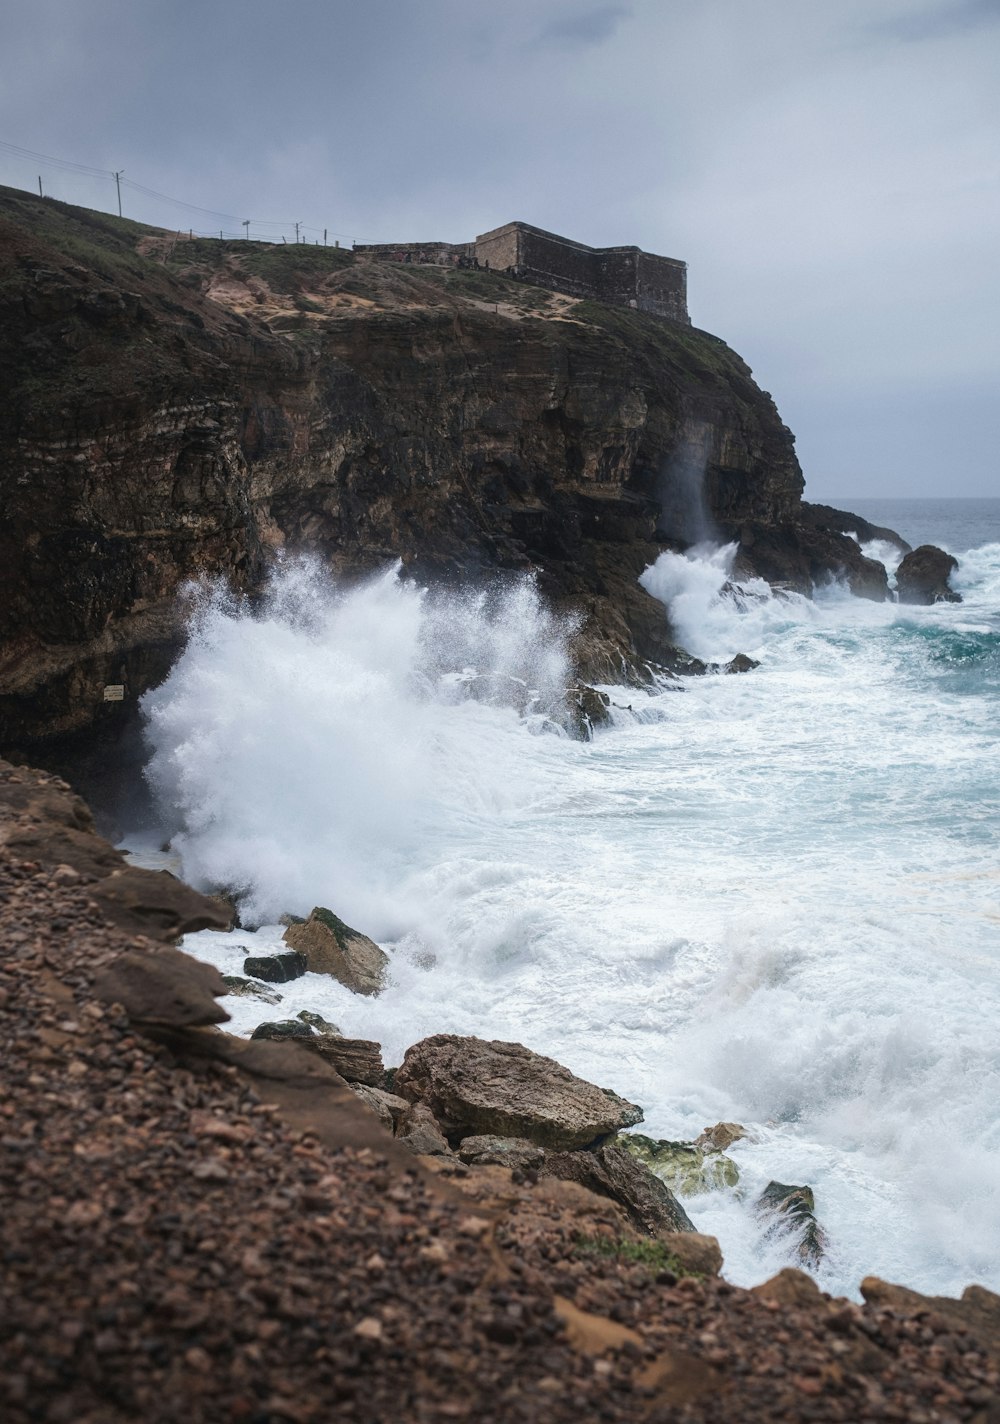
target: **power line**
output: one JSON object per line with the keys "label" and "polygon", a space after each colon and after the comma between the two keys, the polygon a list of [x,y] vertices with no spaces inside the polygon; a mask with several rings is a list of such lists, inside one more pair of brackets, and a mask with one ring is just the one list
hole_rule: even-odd
{"label": "power line", "polygon": [[[233,224],[246,225],[233,215],[191,204],[151,189],[125,176],[124,170],[106,170],[43,154],[0,140],[0,151],[22,159],[49,164],[64,171],[116,182],[118,215],[122,217],[121,192],[122,186],[145,196],[191,212],[222,219]],[[355,241],[355,236],[289,221],[259,220],[248,220],[255,228],[282,234],[293,227],[297,233],[313,232],[317,234],[329,232],[346,241]]]}
{"label": "power line", "polygon": [[113,175],[112,171],[79,164],[72,161],[55,158],[0,141],[0,149],[13,155],[34,161],[40,160],[66,170],[77,172],[85,175],[110,179]]}

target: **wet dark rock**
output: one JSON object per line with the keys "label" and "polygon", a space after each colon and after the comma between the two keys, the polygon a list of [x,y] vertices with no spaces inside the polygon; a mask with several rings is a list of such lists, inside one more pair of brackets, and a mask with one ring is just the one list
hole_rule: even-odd
{"label": "wet dark rock", "polygon": [[284,1041],[292,1039],[303,1040],[310,1040],[315,1036],[313,1031],[308,1025],[295,1020],[280,1021],[260,1023],[251,1034],[251,1040],[263,1040]]}
{"label": "wet dark rock", "polygon": [[307,970],[307,962],[304,956],[294,951],[289,951],[268,955],[250,956],[245,961],[243,967],[244,974],[269,983],[283,983],[290,982],[302,976]]}
{"label": "wet dark rock", "polygon": [[314,1011],[308,1010],[301,1010],[296,1014],[296,1018],[313,1029],[316,1034],[343,1036],[341,1030]]}
{"label": "wet dark rock", "polygon": [[592,738],[595,729],[611,724],[612,720],[610,697],[589,685],[581,684],[569,689],[566,696],[566,702],[571,732],[582,740],[588,740]]}
{"label": "wet dark rock", "polygon": [[958,569],[958,559],[933,545],[921,545],[905,556],[897,568],[896,578],[899,601],[906,604],[929,605],[939,602],[962,602],[961,595],[952,589],[949,582],[950,576]]}
{"label": "wet dark rock", "polygon": [[886,527],[876,525],[861,516],[825,505],[802,500],[799,510],[799,521],[804,524],[843,535],[854,536],[862,543],[884,542],[894,546],[903,554],[909,553],[912,547],[895,531]]}
{"label": "wet dark rock", "polygon": [[797,1238],[796,1253],[805,1265],[816,1266],[822,1259],[826,1246],[826,1235],[816,1218],[814,1194],[809,1186],[791,1186],[771,1180],[756,1203],[758,1213],[767,1224],[768,1236],[781,1232]]}
{"label": "wet dark rock", "polygon": [[724,666],[723,671],[728,674],[738,674],[748,672],[760,666],[759,660],[754,659],[745,654],[741,653],[736,655]]}

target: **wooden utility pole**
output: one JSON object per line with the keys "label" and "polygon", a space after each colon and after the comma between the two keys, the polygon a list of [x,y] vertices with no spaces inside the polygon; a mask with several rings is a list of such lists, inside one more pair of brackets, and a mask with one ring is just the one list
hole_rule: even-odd
{"label": "wooden utility pole", "polygon": [[327,245],[327,229],[324,229],[324,247],[328,246]]}
{"label": "wooden utility pole", "polygon": [[43,198],[42,184],[42,180],[41,175],[38,175],[39,196]]}
{"label": "wooden utility pole", "polygon": [[243,220],[242,224],[245,229],[245,240],[249,240],[249,225],[251,220]]}
{"label": "wooden utility pole", "polygon": [[120,178],[124,172],[124,170],[114,171],[114,174],[116,184],[118,204],[118,214],[121,219],[122,216],[122,210],[120,188]]}
{"label": "wooden utility pole", "polygon": [[301,225],[300,222],[295,222],[295,237],[296,245],[298,245],[300,240],[299,234]]}

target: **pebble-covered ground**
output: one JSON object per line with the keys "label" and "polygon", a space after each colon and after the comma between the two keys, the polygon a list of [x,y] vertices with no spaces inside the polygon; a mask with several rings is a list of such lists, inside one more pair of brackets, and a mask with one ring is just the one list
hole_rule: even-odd
{"label": "pebble-covered ground", "polygon": [[797,1271],[748,1293],[717,1279],[678,1276],[623,1230],[617,1209],[568,1182],[516,1180],[502,1168],[433,1167],[375,1147],[336,1146],[290,1127],[237,1067],[185,1061],[137,1031],[121,1006],[100,1001],[94,982],[123,951],[153,954],[156,942],[109,924],[94,870],[65,863],[66,845],[35,815],[32,859],[24,858],[25,790],[61,791],[39,774],[0,767],[0,1420],[76,1424],[370,1421],[667,1421],[887,1420],[999,1422],[1000,1301],[982,1291],[974,1314],[892,1291],[865,1307],[827,1299]]}

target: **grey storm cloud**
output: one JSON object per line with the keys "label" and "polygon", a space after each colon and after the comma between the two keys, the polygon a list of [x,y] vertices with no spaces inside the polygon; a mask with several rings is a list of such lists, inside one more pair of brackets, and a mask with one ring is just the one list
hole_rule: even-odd
{"label": "grey storm cloud", "polygon": [[796,434],[809,492],[818,498],[932,492],[946,473],[950,493],[988,494],[1000,491],[1000,334],[1000,83],[1000,0],[840,0],[833,6],[790,0],[644,0],[599,4],[568,0],[506,0],[502,6],[472,7],[464,0],[171,0],[17,0],[6,11],[0,69],[0,181],[114,211],[119,170],[125,214],[150,223],[192,230],[278,238],[300,223],[310,241],[460,240],[515,217],[597,244],[632,243],[688,261],[691,316],[742,352]]}

